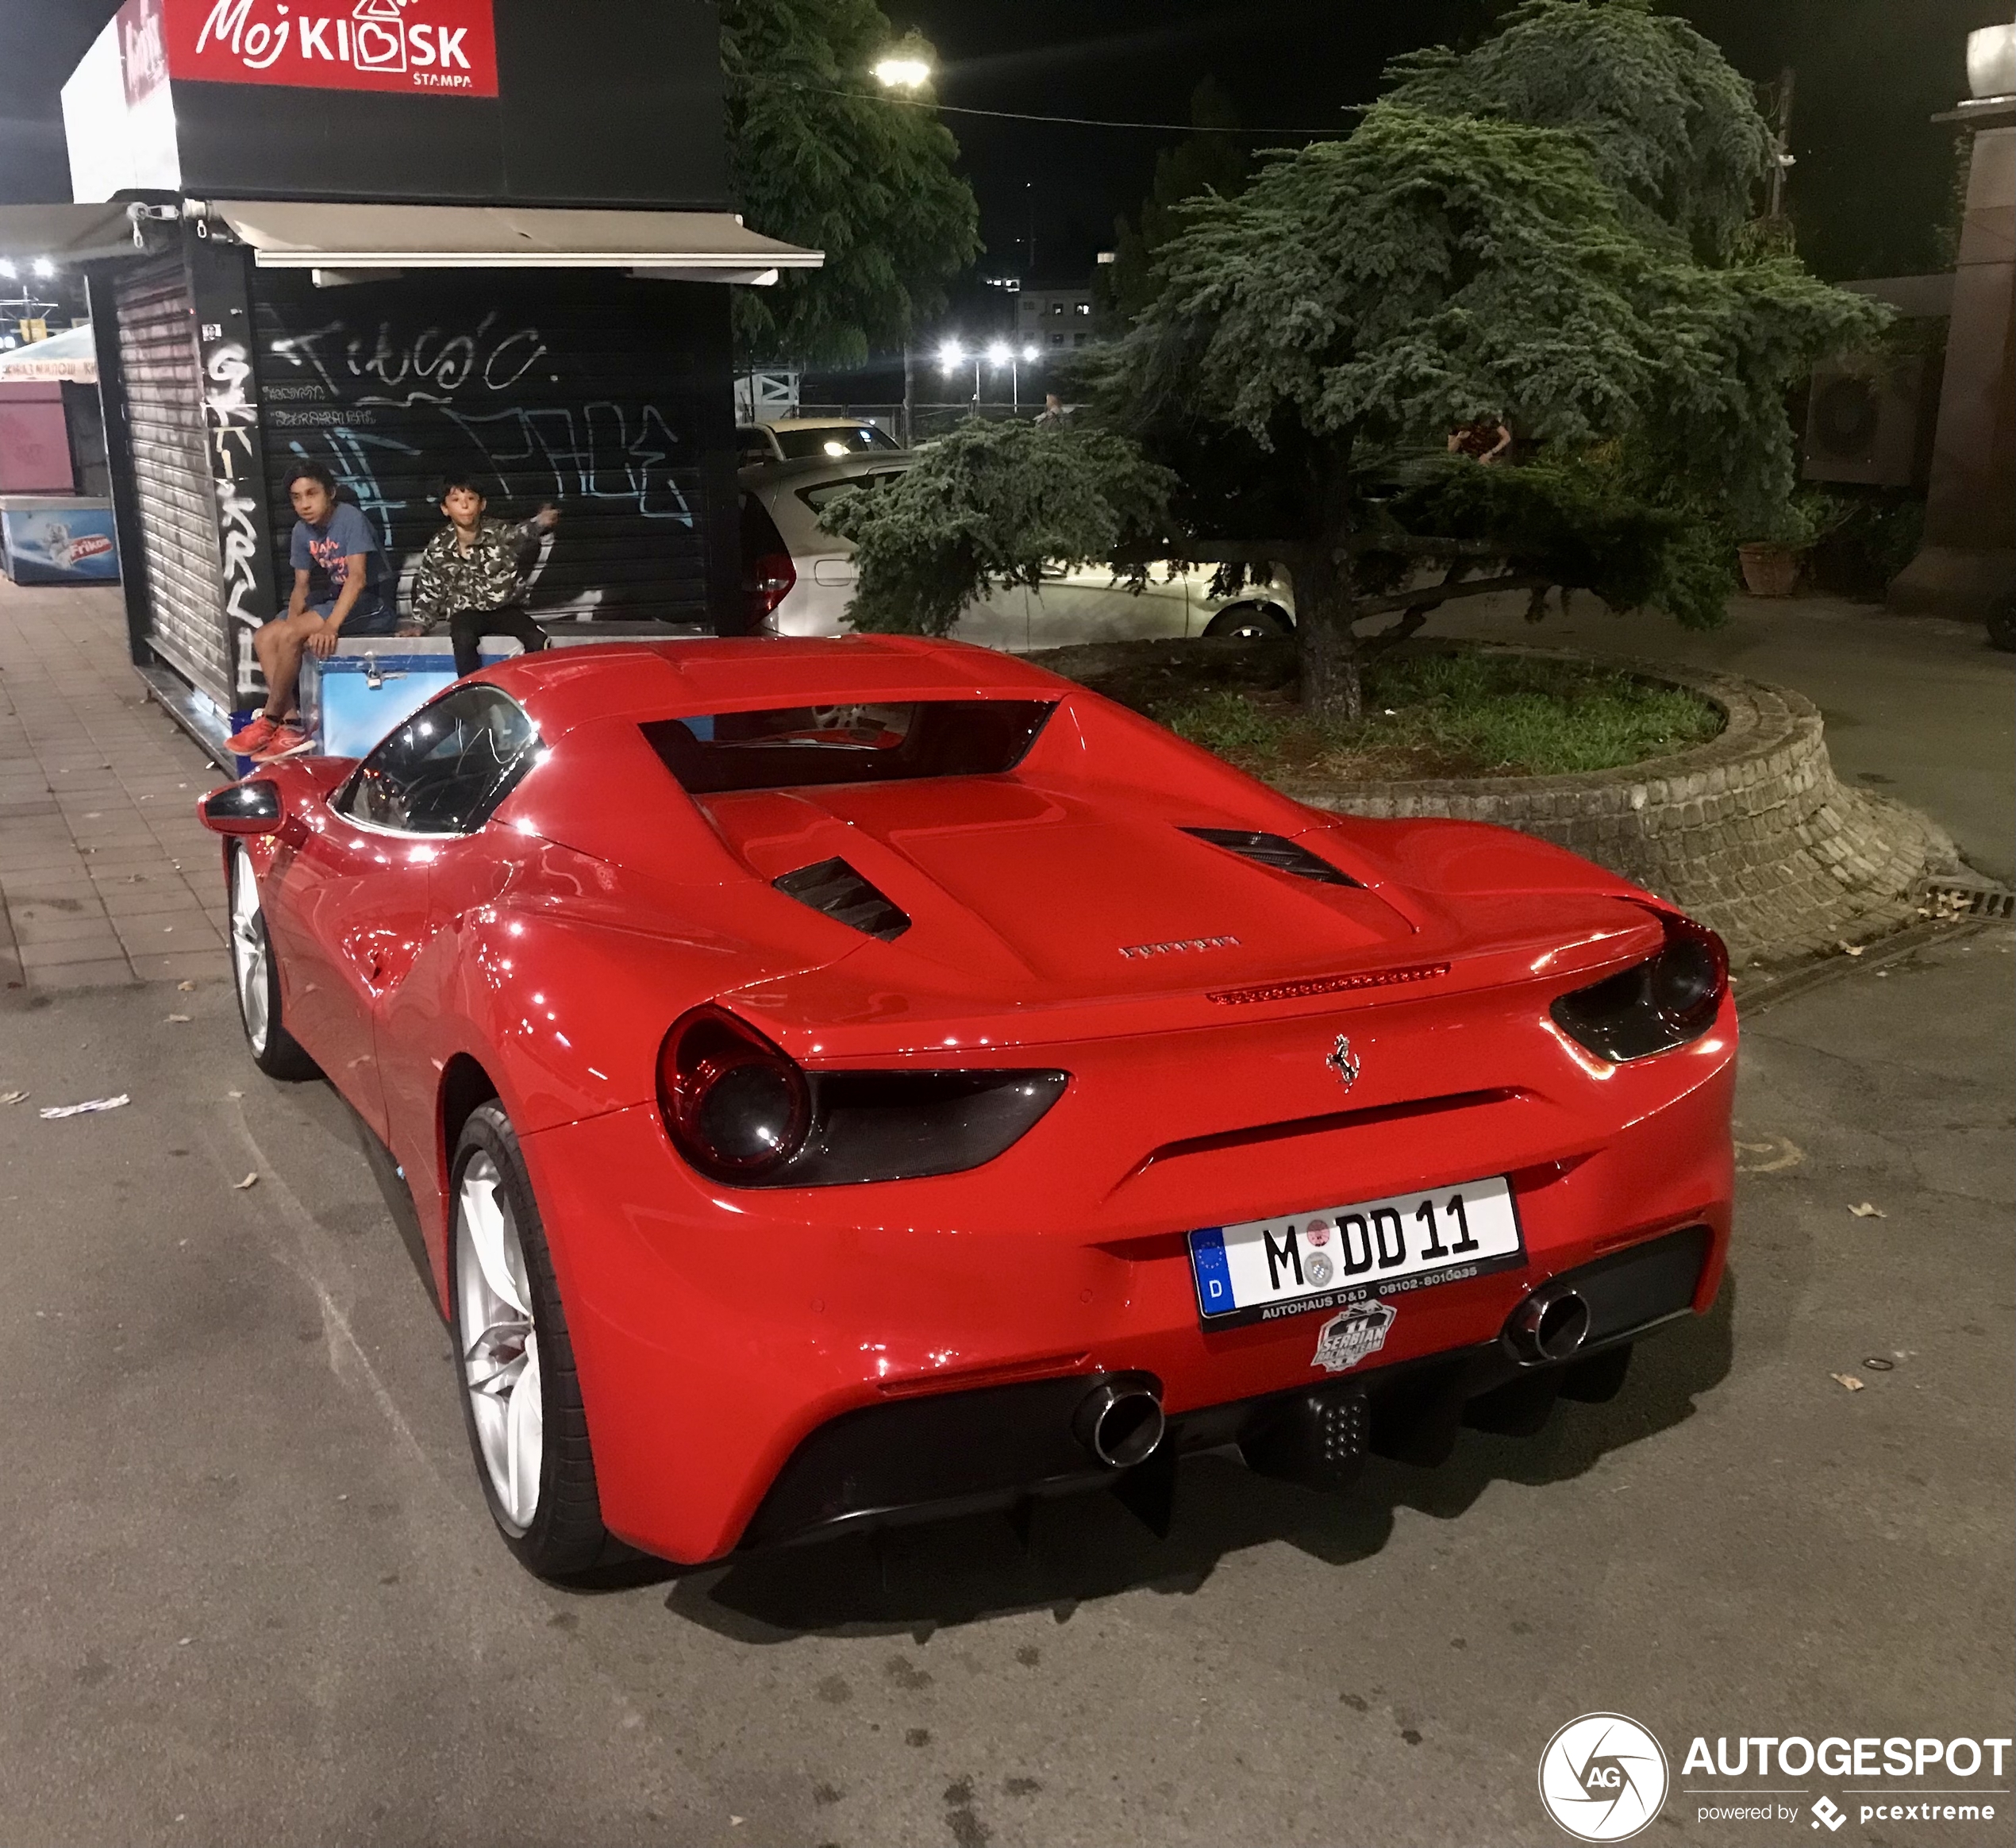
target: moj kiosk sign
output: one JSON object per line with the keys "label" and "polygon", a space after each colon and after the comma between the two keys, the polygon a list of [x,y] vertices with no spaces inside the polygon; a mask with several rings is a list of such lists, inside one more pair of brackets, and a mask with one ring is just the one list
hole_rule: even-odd
{"label": "moj kiosk sign", "polygon": [[346,10],[273,0],[129,0],[129,7],[162,14],[167,75],[190,80],[358,90],[438,91],[485,97],[498,95],[497,65],[491,0],[358,0]]}

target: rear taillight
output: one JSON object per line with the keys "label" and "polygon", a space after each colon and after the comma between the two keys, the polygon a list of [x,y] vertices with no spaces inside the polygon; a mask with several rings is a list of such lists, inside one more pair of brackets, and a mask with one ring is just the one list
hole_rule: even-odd
{"label": "rear taillight", "polygon": [[675,1145],[689,1163],[712,1178],[736,1184],[754,1184],[791,1160],[803,1146],[813,1117],[806,1073],[787,1054],[732,1014],[706,1007],[688,1014],[675,1025],[660,1049],[658,1075],[660,1107]]}
{"label": "rear taillight", "polygon": [[1666,941],[1658,954],[1599,983],[1556,998],[1550,1011],[1555,1023],[1579,1045],[1608,1061],[1622,1062],[1673,1049],[1700,1038],[1714,1023],[1729,987],[1726,948],[1717,933],[1681,916],[1660,914]]}
{"label": "rear taillight", "polygon": [[806,1070],[754,1029],[721,1009],[704,1006],[683,1017],[668,1033],[659,1053],[658,1100],[667,1128],[680,1156],[705,1176],[734,1186],[806,1188],[903,1180],[964,1172],[995,1159],[1036,1125],[1068,1088],[1068,1074],[1056,1070]]}
{"label": "rear taillight", "polygon": [[772,552],[757,557],[744,583],[745,607],[749,626],[752,629],[767,622],[796,584],[796,573],[793,560],[787,552]]}

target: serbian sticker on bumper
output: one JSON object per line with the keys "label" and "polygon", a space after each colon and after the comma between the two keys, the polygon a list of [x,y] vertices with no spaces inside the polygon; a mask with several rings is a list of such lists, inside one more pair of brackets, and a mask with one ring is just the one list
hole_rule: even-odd
{"label": "serbian sticker on bumper", "polygon": [[1522,1265],[1525,1255],[1511,1189],[1500,1176],[1437,1189],[1284,1217],[1191,1231],[1188,1244],[1200,1315],[1206,1326],[1231,1326],[1320,1311]]}

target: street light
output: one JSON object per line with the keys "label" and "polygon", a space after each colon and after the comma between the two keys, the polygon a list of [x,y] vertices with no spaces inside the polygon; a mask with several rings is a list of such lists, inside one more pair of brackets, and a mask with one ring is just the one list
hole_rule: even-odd
{"label": "street light", "polygon": [[38,278],[47,278],[53,276],[56,272],[56,265],[46,256],[34,259],[32,267],[33,275]]}
{"label": "street light", "polygon": [[1039,349],[1033,344],[1025,344],[1018,351],[1004,341],[995,341],[987,348],[987,359],[995,369],[1006,364],[1011,372],[1011,414],[1019,414],[1019,364],[1033,362],[1038,356]]}
{"label": "street light", "polygon": [[956,337],[945,341],[941,346],[939,354],[941,372],[948,376],[957,369],[970,357],[974,367],[975,386],[972,401],[977,406],[981,396],[981,369],[983,356],[978,350],[968,356]]}
{"label": "street light", "polygon": [[927,62],[917,57],[891,56],[883,59],[872,67],[872,75],[887,88],[913,90],[921,88],[929,81],[933,71]]}

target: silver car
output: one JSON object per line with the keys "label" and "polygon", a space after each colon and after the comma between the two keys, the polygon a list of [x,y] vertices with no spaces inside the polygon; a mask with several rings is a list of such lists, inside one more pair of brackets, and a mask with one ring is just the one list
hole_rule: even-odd
{"label": "silver car", "polygon": [[768,422],[739,425],[737,429],[738,467],[779,461],[843,460],[853,456],[885,456],[901,452],[895,437],[870,421],[856,418],[791,418]]}
{"label": "silver car", "polygon": [[[900,475],[915,460],[910,452],[895,451],[753,465],[741,470],[743,568],[747,617],[751,628],[792,637],[841,634],[856,582],[852,545],[820,526],[820,513],[836,495],[874,487]],[[1137,595],[1103,568],[1045,570],[1041,589],[1010,586],[967,606],[952,633],[956,638],[1016,653],[1083,643],[1203,635],[1282,635],[1293,630],[1292,598],[1285,583],[1231,600],[1211,597],[1210,569],[1174,572],[1157,565],[1145,589]]]}

